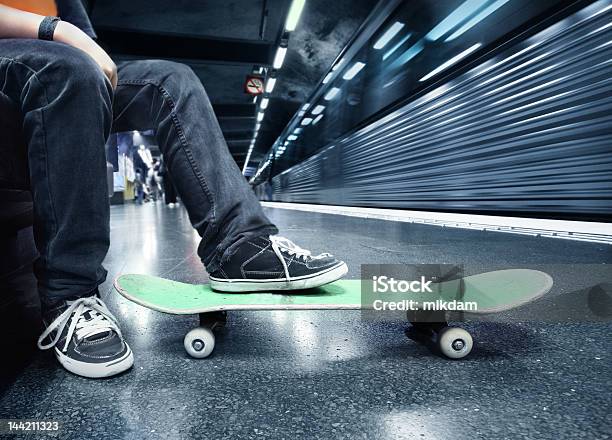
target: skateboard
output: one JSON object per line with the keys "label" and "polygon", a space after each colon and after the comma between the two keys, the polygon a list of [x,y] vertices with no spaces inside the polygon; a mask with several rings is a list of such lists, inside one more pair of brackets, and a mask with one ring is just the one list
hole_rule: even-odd
{"label": "skateboard", "polygon": [[[374,305],[363,301],[362,280],[340,280],[317,288],[300,291],[287,291],[272,293],[224,293],[213,291],[208,284],[194,285],[148,275],[124,274],[115,279],[114,288],[125,298],[147,308],[169,314],[198,314],[200,319],[200,325],[188,332],[184,338],[184,347],[188,354],[195,358],[205,358],[213,352],[215,341],[213,330],[224,325],[229,311],[284,310],[374,310]],[[461,301],[463,305],[477,303],[477,309],[468,313],[483,314],[502,312],[528,303],[544,295],[552,288],[553,280],[549,275],[541,271],[526,269],[510,269],[483,273],[433,284],[433,293],[410,293],[410,298],[414,302],[407,315],[417,335],[432,337],[441,353],[450,359],[459,359],[469,355],[473,345],[473,339],[469,332],[462,328],[449,326],[446,317],[446,311],[426,310],[433,301]]]}

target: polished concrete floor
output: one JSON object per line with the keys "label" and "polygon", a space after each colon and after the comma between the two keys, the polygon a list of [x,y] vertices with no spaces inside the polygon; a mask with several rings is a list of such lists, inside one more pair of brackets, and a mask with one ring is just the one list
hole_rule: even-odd
{"label": "polished concrete floor", "polygon": [[112,246],[105,264],[110,273],[101,294],[122,323],[122,328],[136,355],[134,370],[113,379],[88,381],[59,369],[50,353],[33,353],[13,375],[3,378],[0,400],[0,418],[60,420],[64,428],[57,439],[154,439],[345,439],[604,439],[612,437],[611,283],[612,246],[535,237],[417,225],[281,210],[266,211],[285,235],[314,252],[330,251],[348,261],[351,278],[359,277],[360,263],[439,263],[464,264],[468,274],[497,268],[526,267],[547,270],[556,281],[552,291],[539,301],[512,311],[461,324],[472,332],[476,340],[472,355],[461,361],[450,361],[405,336],[405,321],[375,322],[362,320],[359,311],[232,312],[227,327],[218,332],[216,352],[208,359],[194,360],[183,351],[182,338],[197,322],[196,316],[174,316],[157,313],[128,302],[112,291],[112,278],[121,273],[132,272],[153,274],[187,282],[206,282],[207,276],[195,253],[197,239],[182,208],[170,209],[160,204],[112,207]]}

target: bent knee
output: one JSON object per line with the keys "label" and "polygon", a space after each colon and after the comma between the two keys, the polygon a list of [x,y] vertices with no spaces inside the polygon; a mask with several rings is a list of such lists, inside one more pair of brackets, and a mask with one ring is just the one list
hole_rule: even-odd
{"label": "bent knee", "polygon": [[[188,66],[182,63],[164,60],[143,60],[130,63],[129,69],[134,69],[138,72],[136,76],[144,79],[153,81],[157,84],[169,86],[172,89],[174,85],[180,84],[184,86],[191,84],[195,81],[199,81],[192,69]],[[120,80],[122,79],[120,74]]]}
{"label": "bent knee", "polygon": [[102,86],[106,87],[110,84],[100,66],[95,62],[93,58],[83,51],[79,49],[63,44],[57,44],[53,49],[52,58],[49,64],[48,74],[52,75],[56,74],[59,76],[58,80],[62,80],[72,84],[83,84],[89,86]]}

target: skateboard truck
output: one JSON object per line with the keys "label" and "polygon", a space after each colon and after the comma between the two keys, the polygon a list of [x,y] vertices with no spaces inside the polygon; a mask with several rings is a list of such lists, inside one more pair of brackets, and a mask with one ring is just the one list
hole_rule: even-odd
{"label": "skateboard truck", "polygon": [[[415,341],[426,342],[430,342],[435,341],[436,348],[445,356],[452,359],[460,359],[465,357],[471,352],[473,345],[473,339],[470,333],[466,330],[462,328],[449,326],[446,316],[446,312],[437,310],[427,311],[423,310],[407,311],[407,319],[411,323],[411,327],[406,331],[407,336]],[[459,295],[461,297],[461,289]]]}
{"label": "skateboard truck", "polygon": [[200,325],[187,333],[184,338],[184,347],[188,354],[195,358],[206,358],[211,354],[215,346],[215,337],[213,330],[226,324],[227,320],[227,311],[217,311],[215,312],[200,313],[199,316]]}

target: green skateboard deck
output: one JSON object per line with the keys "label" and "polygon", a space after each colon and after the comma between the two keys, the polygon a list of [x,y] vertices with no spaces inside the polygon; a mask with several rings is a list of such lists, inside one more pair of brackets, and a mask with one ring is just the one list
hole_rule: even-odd
{"label": "green skateboard deck", "polygon": [[[286,291],[275,293],[225,293],[215,292],[206,284],[196,285],[179,282],[148,275],[129,274],[118,277],[115,281],[115,288],[123,296],[136,303],[157,311],[173,314],[195,314],[218,311],[241,310],[273,310],[360,309],[369,307],[362,304],[362,280],[340,280],[321,287],[302,291]],[[490,313],[508,310],[531,301],[547,293],[553,285],[552,278],[544,272],[526,269],[511,269],[484,273],[431,285],[433,292],[402,294],[404,298],[412,300],[418,303],[436,301],[457,301],[476,303],[478,308],[472,313]]]}
{"label": "green skateboard deck", "polygon": [[[114,282],[115,289],[127,299],[148,308],[169,314],[200,314],[200,325],[187,333],[184,339],[184,347],[189,355],[196,358],[205,358],[211,354],[215,345],[214,329],[225,324],[225,311],[238,310],[322,310],[327,309],[366,310],[374,308],[370,300],[384,297],[377,293],[375,298],[369,291],[362,295],[362,287],[367,288],[367,281],[355,280],[340,280],[318,288],[300,291],[286,291],[274,293],[221,293],[213,291],[209,285],[193,285],[147,275],[121,275]],[[476,303],[477,308],[469,313],[489,313],[505,311],[530,302],[548,292],[553,286],[552,278],[544,272],[526,269],[511,269],[484,273],[430,285],[432,292],[384,295],[385,299],[409,300],[416,304],[417,314],[426,309],[426,304],[438,301]],[[465,329],[448,326],[444,313],[440,320],[424,326],[413,322],[420,339],[425,334],[429,338],[435,334],[437,346],[442,354],[455,360],[468,356],[473,346],[472,336]]]}

